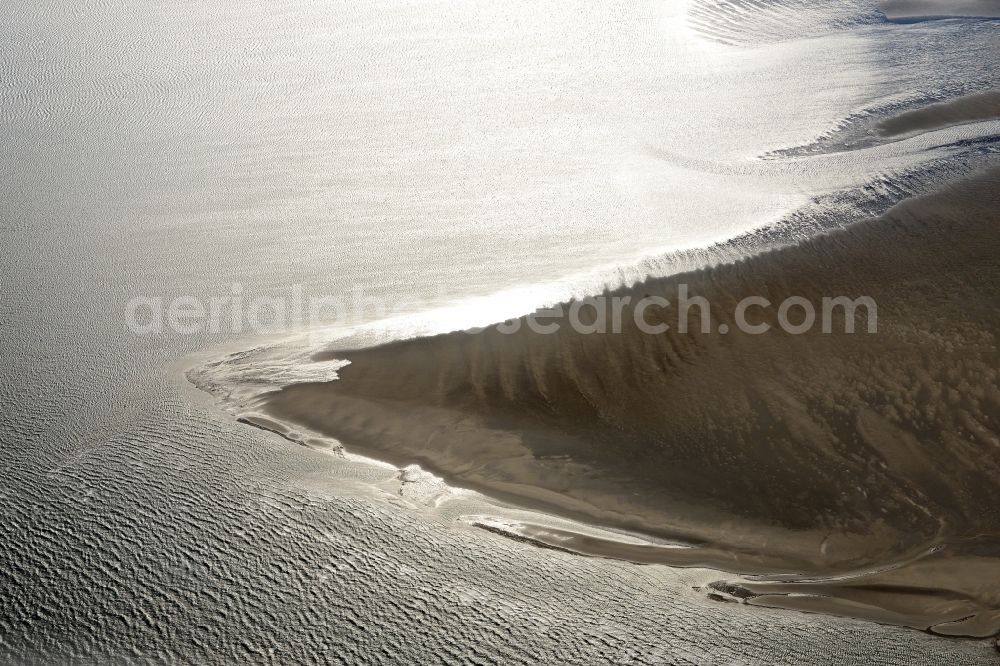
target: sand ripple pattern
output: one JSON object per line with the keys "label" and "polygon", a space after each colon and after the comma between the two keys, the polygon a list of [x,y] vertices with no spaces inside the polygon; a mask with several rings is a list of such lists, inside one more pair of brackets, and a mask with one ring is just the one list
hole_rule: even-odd
{"label": "sand ripple pattern", "polygon": [[812,2],[808,0],[693,0],[687,8],[687,19],[690,27],[705,38],[725,44],[741,46],[754,46],[825,34],[835,30],[844,30],[883,21],[884,17],[870,3],[863,0],[836,0],[825,2]]}

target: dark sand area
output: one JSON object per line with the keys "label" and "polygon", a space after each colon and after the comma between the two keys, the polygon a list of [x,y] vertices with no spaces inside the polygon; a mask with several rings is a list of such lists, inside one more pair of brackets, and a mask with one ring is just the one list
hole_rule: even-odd
{"label": "dark sand area", "polygon": [[883,136],[893,137],[911,133],[939,129],[960,124],[1000,118],[1000,91],[987,91],[908,111],[884,120],[875,127]]}
{"label": "dark sand area", "polygon": [[[622,333],[582,335],[564,325],[557,334],[460,332],[355,351],[332,351],[322,356],[350,359],[339,381],[295,385],[266,396],[262,408],[272,415],[332,435],[351,447],[400,464],[417,462],[466,487],[598,523],[688,543],[700,552],[643,552],[641,557],[679,564],[707,563],[732,573],[773,573],[770,583],[738,583],[742,601],[840,613],[962,635],[991,635],[1000,630],[1000,455],[1000,355],[996,339],[1000,315],[1000,170],[901,203],[878,218],[732,264],[639,284],[616,295],[661,295],[675,302],[679,283],[712,303],[713,332],[678,333],[672,309],[647,311],[673,326],[665,335],[640,332],[626,307]],[[855,334],[845,333],[843,318],[834,320],[833,332],[792,335],[776,329],[758,336],[738,331],[733,319],[736,303],[745,296],[763,296],[776,305],[789,296],[805,297],[820,311],[823,296],[870,296],[878,303],[878,332],[869,335],[860,309]],[[755,310],[755,321],[777,325],[775,308]],[[713,329],[722,322],[730,327],[724,336]]]}
{"label": "dark sand area", "polygon": [[965,17],[986,18],[1000,17],[1000,0],[883,0],[879,4],[881,11],[891,20],[907,21],[934,18]]}

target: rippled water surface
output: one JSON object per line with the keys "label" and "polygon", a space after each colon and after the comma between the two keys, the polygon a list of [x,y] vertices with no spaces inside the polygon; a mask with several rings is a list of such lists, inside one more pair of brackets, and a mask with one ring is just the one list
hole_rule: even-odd
{"label": "rippled water surface", "polygon": [[442,505],[433,479],[412,481],[389,466],[312,451],[236,421],[183,379],[184,369],[249,345],[229,330],[191,335],[137,336],[124,327],[124,306],[133,296],[226,295],[237,282],[251,295],[284,295],[293,283],[320,295],[354,291],[422,304],[400,307],[402,313],[449,305],[442,327],[470,317],[478,300],[496,293],[514,315],[548,300],[676,267],[677,252],[739,237],[730,258],[861,217],[934,183],[943,168],[964,169],[985,153],[995,120],[891,142],[864,134],[865,118],[988,88],[998,79],[996,24],[961,20],[894,25],[865,3],[839,2],[808,12],[801,3],[647,2],[630,3],[236,2],[133,3],[12,1],[0,6],[0,334],[0,496],[0,646],[8,662],[469,663],[975,663],[995,660],[992,642],[958,641],[852,620],[720,603],[693,589],[716,577],[713,571],[634,565],[541,549],[468,526],[460,517],[483,510],[482,497],[458,493]]}

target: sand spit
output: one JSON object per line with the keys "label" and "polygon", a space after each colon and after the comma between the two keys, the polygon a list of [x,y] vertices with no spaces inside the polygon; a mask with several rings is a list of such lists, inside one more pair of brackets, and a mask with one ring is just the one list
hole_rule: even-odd
{"label": "sand spit", "polygon": [[322,437],[313,436],[299,432],[263,415],[250,413],[238,416],[237,421],[275,434],[292,443],[315,450],[322,451],[338,455],[343,455],[343,449],[337,441]]}
{"label": "sand spit", "polygon": [[622,560],[638,564],[660,564],[738,572],[748,578],[741,580],[715,580],[699,589],[712,598],[723,601],[845,616],[910,627],[941,635],[979,638],[995,635],[1000,616],[995,597],[984,591],[1000,574],[999,540],[988,536],[923,547],[864,569],[833,573],[811,570],[811,562],[769,557],[767,553],[722,548],[711,544],[673,545],[628,542],[539,525],[488,520],[471,521],[474,526],[523,542],[584,556]]}
{"label": "sand spit", "polygon": [[[730,332],[646,334],[635,328],[627,311],[623,333],[581,335],[564,326],[557,334],[460,332],[357,351],[330,351],[316,359],[348,358],[339,381],[294,385],[266,396],[261,407],[271,415],[338,438],[348,446],[399,464],[415,462],[467,487],[585,520],[680,540],[717,551],[752,553],[776,574],[792,571],[831,582],[796,596],[748,587],[747,599],[770,605],[802,606],[963,635],[987,635],[1000,631],[1000,593],[992,537],[1000,531],[1000,388],[1000,357],[996,337],[1000,315],[1000,172],[993,171],[930,195],[904,201],[882,217],[740,262],[636,285],[616,295],[662,295],[673,301],[682,282],[712,304],[712,325],[727,324]],[[824,333],[752,335],[738,331],[731,318],[737,301],[758,294],[776,303],[793,294],[819,305],[822,296],[871,296],[878,304],[878,333]],[[934,554],[893,570],[892,578],[864,579],[865,601],[845,601],[843,576],[905,560],[933,549]],[[920,610],[902,620],[888,610],[900,593]],[[759,319],[776,325],[774,309],[759,312]],[[677,321],[668,308],[662,320]],[[773,585],[803,585],[777,579]]]}

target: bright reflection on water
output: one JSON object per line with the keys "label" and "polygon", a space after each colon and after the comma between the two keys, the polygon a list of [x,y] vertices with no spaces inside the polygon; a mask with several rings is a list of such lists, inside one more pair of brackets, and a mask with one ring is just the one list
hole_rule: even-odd
{"label": "bright reflection on water", "polygon": [[[774,7],[764,28],[746,6],[738,46],[726,45],[694,28],[687,12],[699,2],[545,3],[330,2],[154,2],[7,0],[0,6],[0,269],[2,508],[0,547],[0,643],[7,661],[98,660],[209,662],[412,661],[569,663],[828,659],[829,655],[900,662],[991,659],[983,644],[955,644],[887,627],[717,604],[692,591],[705,574],[574,558],[491,537],[403,498],[391,471],[341,461],[239,425],[176,377],[180,358],[213,345],[242,346],[227,335],[135,337],[123,328],[122,309],[136,294],[212,298],[239,282],[249,294],[280,295],[297,283],[313,294],[342,294],[360,286],[372,297],[420,302],[389,328],[396,336],[483,324],[548,302],[710,259],[642,260],[661,251],[697,248],[771,224],[817,197],[809,214],[857,216],[860,202],[900,194],[879,179],[953,153],[947,144],[986,133],[982,124],[849,152],[761,158],[772,151],[809,144],[859,112],[985,86],[997,77],[993,25],[956,22],[903,26],[851,19],[853,2],[837,2],[818,14],[795,3]],[[821,199],[870,181],[877,185],[859,198]],[[728,249],[730,259],[760,248],[759,238]]]}

